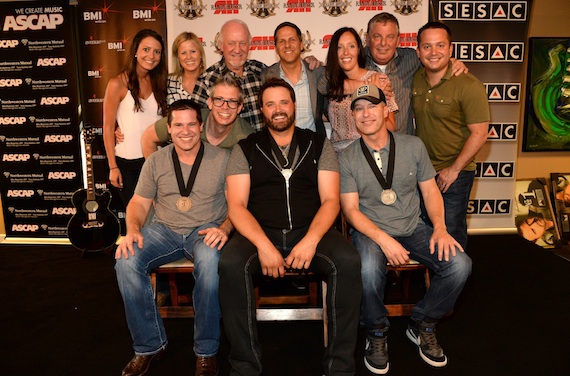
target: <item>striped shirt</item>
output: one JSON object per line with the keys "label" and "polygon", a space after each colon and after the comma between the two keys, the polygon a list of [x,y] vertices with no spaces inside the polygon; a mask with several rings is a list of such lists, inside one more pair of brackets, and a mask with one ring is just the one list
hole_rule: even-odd
{"label": "striped shirt", "polygon": [[256,131],[263,129],[263,117],[258,104],[258,94],[259,90],[262,85],[261,72],[266,68],[265,64],[256,60],[247,60],[243,68],[243,74],[240,78],[226,66],[223,56],[222,59],[208,68],[203,74],[199,76],[190,99],[191,99],[205,107],[210,94],[209,89],[216,81],[220,77],[227,73],[232,73],[240,80],[242,89],[244,92],[244,98],[243,109],[239,116],[247,120]]}
{"label": "striped shirt", "polygon": [[[395,116],[396,122],[396,131],[400,133],[415,134],[415,128],[413,120],[413,111],[411,103],[413,80],[414,74],[421,65],[415,50],[411,48],[397,48],[394,58],[387,64],[385,73],[390,79],[395,95],[399,111]],[[368,47],[366,47],[366,68],[370,70],[381,71],[378,65],[375,64],[369,51]]]}
{"label": "striped shirt", "polygon": [[314,116],[312,112],[311,103],[309,83],[306,71],[304,65],[301,63],[302,71],[302,75],[294,86],[289,79],[285,75],[280,65],[279,67],[280,77],[283,79],[293,87],[296,98],[296,119],[295,126],[304,129],[308,129],[316,132],[316,128]]}

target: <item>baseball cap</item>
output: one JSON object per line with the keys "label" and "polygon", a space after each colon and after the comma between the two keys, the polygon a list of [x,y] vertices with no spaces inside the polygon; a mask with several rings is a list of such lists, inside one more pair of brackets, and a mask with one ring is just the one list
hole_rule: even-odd
{"label": "baseball cap", "polygon": [[354,109],[354,105],[357,100],[361,99],[365,99],[375,104],[382,102],[386,103],[386,99],[384,93],[377,86],[373,85],[363,85],[358,87],[352,95],[351,110]]}

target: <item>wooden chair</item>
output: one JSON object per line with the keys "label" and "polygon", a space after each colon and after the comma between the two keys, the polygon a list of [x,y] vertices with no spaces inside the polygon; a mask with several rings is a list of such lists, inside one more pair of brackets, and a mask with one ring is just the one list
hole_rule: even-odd
{"label": "wooden chair", "polygon": [[401,298],[399,303],[391,303],[385,305],[388,311],[388,316],[410,316],[415,303],[409,303],[411,272],[418,271],[423,271],[426,289],[430,288],[430,280],[429,269],[425,266],[414,260],[410,260],[407,265],[395,266],[388,265],[388,271],[399,274],[401,282]]}
{"label": "wooden chair", "polygon": [[192,296],[191,291],[182,293],[178,290],[177,276],[181,274],[192,274],[194,270],[194,263],[186,258],[182,258],[182,259],[163,265],[155,269],[151,273],[151,281],[154,291],[156,301],[157,295],[157,275],[162,274],[167,274],[171,301],[171,305],[167,306],[165,305],[158,307],[160,313],[163,318],[194,318],[194,310],[192,304]]}

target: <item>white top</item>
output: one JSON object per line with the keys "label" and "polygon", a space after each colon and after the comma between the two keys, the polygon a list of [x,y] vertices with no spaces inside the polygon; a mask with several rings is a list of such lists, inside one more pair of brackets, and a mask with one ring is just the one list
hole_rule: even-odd
{"label": "white top", "polygon": [[124,99],[120,102],[117,112],[117,122],[124,136],[124,141],[115,146],[115,152],[116,156],[126,159],[134,159],[143,158],[141,143],[141,135],[145,129],[156,121],[163,117],[157,113],[158,109],[158,105],[153,93],[146,99],[139,98],[142,106],[142,111],[135,111],[135,102],[129,89]]}

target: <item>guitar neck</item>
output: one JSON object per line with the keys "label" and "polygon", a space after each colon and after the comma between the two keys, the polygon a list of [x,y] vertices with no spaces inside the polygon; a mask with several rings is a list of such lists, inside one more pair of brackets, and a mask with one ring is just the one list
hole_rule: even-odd
{"label": "guitar neck", "polygon": [[93,169],[91,144],[86,142],[85,146],[86,154],[86,164],[87,186],[87,201],[95,201],[94,178]]}

